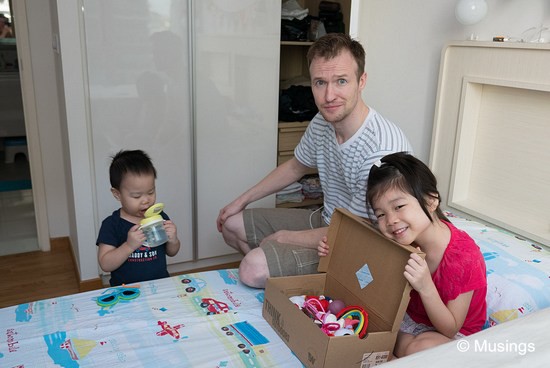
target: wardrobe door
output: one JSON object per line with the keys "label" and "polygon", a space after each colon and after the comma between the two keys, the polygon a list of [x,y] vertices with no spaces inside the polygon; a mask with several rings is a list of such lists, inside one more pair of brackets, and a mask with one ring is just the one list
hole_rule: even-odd
{"label": "wardrobe door", "polygon": [[[224,243],[215,223],[219,210],[243,191],[254,184],[276,166],[276,156],[280,4],[269,0],[196,1],[174,0],[83,0],[86,53],[90,108],[91,144],[93,152],[98,217],[104,218],[120,205],[110,194],[108,171],[111,156],[121,149],[142,149],[149,153],[157,169],[157,201],[165,203],[165,211],[176,223],[182,247],[178,255],[168,261],[173,263],[226,255],[236,253]],[[274,206],[273,196],[253,205]]]}
{"label": "wardrobe door", "polygon": [[188,2],[184,0],[177,1],[165,0],[83,0],[83,19],[88,82],[90,131],[98,218],[102,219],[121,206],[111,195],[108,170],[112,155],[122,149],[140,149],[146,151],[151,157],[158,173],[156,184],[157,202],[165,203],[165,211],[177,225],[178,233],[182,246],[177,256],[169,259],[170,263],[192,260],[192,176],[192,140],[191,119],[188,26]]}
{"label": "wardrobe door", "polygon": [[[220,209],[257,182],[276,167],[277,120],[278,112],[278,82],[281,3],[273,0],[211,0],[207,1],[193,1],[193,32],[194,86],[196,157],[196,193],[198,258],[206,258],[232,253],[232,248],[226,246],[217,230],[215,222]],[[275,201],[272,196],[252,205],[274,207]]]}

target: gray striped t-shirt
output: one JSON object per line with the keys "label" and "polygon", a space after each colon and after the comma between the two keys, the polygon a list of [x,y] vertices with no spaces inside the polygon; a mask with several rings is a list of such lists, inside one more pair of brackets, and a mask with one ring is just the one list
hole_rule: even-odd
{"label": "gray striped t-shirt", "polygon": [[371,208],[367,209],[366,200],[366,185],[369,172],[372,165],[386,155],[391,153],[404,151],[412,153],[412,148],[403,132],[394,124],[384,118],[370,107],[369,113],[360,129],[352,137],[342,144],[338,144],[333,126],[325,120],[320,113],[313,118],[296,149],[294,153],[299,162],[307,166],[318,170],[324,198],[323,218],[328,224],[335,208],[342,207],[357,215],[375,220],[374,214]]}

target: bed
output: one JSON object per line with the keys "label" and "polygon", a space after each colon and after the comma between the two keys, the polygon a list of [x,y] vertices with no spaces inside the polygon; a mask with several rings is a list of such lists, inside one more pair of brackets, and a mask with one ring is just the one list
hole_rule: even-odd
{"label": "bed", "polygon": [[0,338],[0,367],[107,367],[114,366],[145,367],[301,367],[302,365],[262,317],[263,290],[249,288],[239,283],[237,270],[228,269],[175,276],[124,287],[110,288],[39,301],[0,309],[0,323],[2,334]]}
{"label": "bed", "polygon": [[[177,366],[210,367],[303,367],[301,363],[262,317],[263,290],[249,288],[240,283],[236,268],[185,274],[123,287],[109,288],[28,303],[0,309],[0,367],[86,367],[126,365],[133,367],[168,367]],[[550,318],[550,251],[508,232],[447,212],[450,219],[456,226],[468,232],[480,247],[486,260],[489,288],[486,330],[473,336],[477,339],[485,338],[492,342],[535,344],[536,355],[528,351],[523,355],[508,353],[502,355],[508,358],[530,359],[541,356],[543,351],[550,351],[546,332],[537,333]],[[490,355],[462,353],[459,366],[467,366],[481,358],[494,359]],[[456,345],[429,350],[438,358],[450,355],[448,350],[458,352]],[[410,358],[404,358],[390,364],[405,362]]]}

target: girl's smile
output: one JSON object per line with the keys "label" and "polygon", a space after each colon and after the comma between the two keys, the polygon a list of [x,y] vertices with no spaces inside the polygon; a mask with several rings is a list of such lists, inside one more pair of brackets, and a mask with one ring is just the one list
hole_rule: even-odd
{"label": "girl's smile", "polygon": [[387,237],[396,241],[401,244],[409,245],[416,241],[418,243],[431,224],[430,220],[423,211],[417,199],[409,194],[397,188],[391,188],[373,202],[374,212],[377,218],[380,231]]}

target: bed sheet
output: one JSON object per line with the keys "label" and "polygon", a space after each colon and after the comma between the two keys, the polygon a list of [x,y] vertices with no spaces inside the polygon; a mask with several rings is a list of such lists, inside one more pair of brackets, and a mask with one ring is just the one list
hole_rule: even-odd
{"label": "bed sheet", "polygon": [[488,288],[487,295],[488,314],[485,328],[508,321],[513,320],[539,310],[550,307],[550,251],[525,239],[516,236],[503,230],[466,219],[450,212],[445,212],[449,219],[455,226],[467,232],[476,242],[482,251],[486,263]]}
{"label": "bed sheet", "polygon": [[238,282],[238,270],[231,269],[183,275],[123,287],[109,288],[50,299],[0,309],[1,342],[0,347],[0,367],[108,367],[113,366],[148,367],[299,367],[303,366],[262,317],[263,290],[249,288]]}

